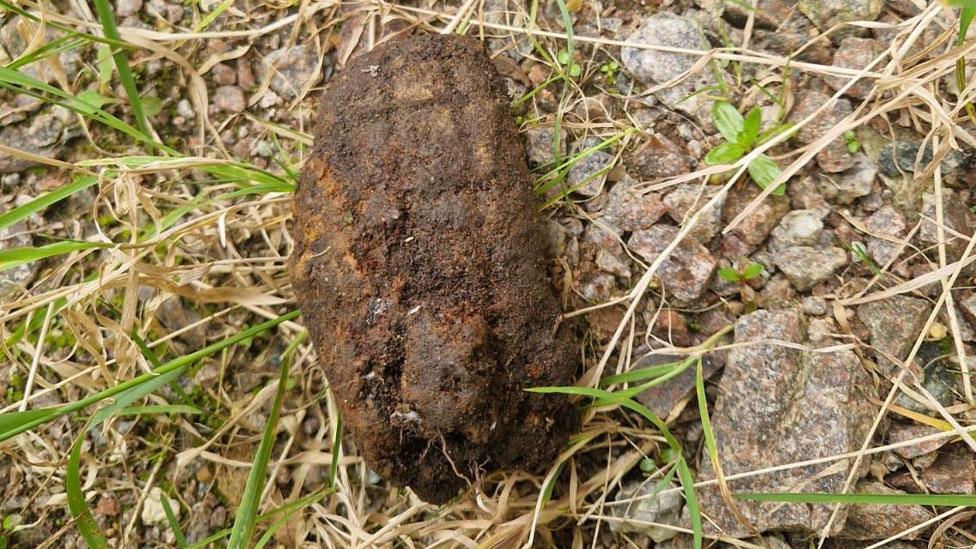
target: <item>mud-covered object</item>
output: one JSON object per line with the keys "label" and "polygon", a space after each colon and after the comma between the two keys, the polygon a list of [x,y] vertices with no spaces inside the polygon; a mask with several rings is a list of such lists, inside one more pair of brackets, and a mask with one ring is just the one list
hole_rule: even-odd
{"label": "mud-covered object", "polygon": [[551,463],[579,421],[566,397],[525,392],[528,387],[572,384],[580,354],[570,326],[559,324],[559,304],[547,276],[547,243],[526,164],[499,76],[477,40],[456,36],[421,36],[399,39],[355,60],[329,85],[316,118],[315,150],[305,164],[295,200],[295,246],[291,267],[297,298],[345,422],[367,464],[395,485],[408,485],[425,501],[441,503],[494,469],[539,469]]}

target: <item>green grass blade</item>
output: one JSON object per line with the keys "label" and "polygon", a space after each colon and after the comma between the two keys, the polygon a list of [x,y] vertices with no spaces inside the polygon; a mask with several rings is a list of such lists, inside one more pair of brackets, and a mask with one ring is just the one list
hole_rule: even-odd
{"label": "green grass blade", "polygon": [[157,405],[131,406],[114,413],[117,416],[154,415],[176,414],[191,415],[198,415],[204,412],[195,406],[175,404],[177,405]]}
{"label": "green grass blade", "polygon": [[[116,49],[113,53],[113,57],[122,85],[125,90],[138,127],[147,137],[152,135],[145,113],[141,98],[130,68],[128,64],[128,53],[123,49]],[[94,0],[96,11],[106,37],[115,40],[120,40],[114,17],[113,9],[108,0]]]}
{"label": "green grass blade", "polygon": [[[35,418],[20,418],[9,428],[0,430],[0,441],[7,440],[17,435],[60,417],[83,409],[91,405],[113,397],[169,372],[181,369],[188,365],[238,343],[256,336],[282,323],[298,317],[301,312],[296,310],[239,332],[221,341],[194,352],[169,361],[150,372],[61,407],[47,409],[51,412]],[[12,413],[0,414],[0,425],[4,424]]]}
{"label": "green grass blade", "polygon": [[[325,487],[313,493],[263,514],[257,518],[257,522],[260,523],[273,518],[283,513],[287,514],[304,507],[336,491],[330,487]],[[226,528],[211,535],[190,545],[188,549],[201,549],[228,536],[231,532],[231,528]]]}
{"label": "green grass blade", "polygon": [[96,184],[99,179],[95,176],[82,176],[72,182],[40,196],[25,204],[0,215],[0,230],[10,226],[72,195]]}
{"label": "green grass blade", "polygon": [[300,509],[296,508],[291,510],[280,519],[274,522],[262,535],[254,545],[254,549],[262,549],[271,539],[278,530],[287,523],[287,521]]}
{"label": "green grass blade", "polygon": [[69,510],[76,523],[78,529],[88,546],[93,549],[108,549],[109,545],[106,538],[99,530],[84,496],[81,486],[80,465],[81,446],[84,436],[77,439],[73,445],[70,454],[66,472],[65,485]]}
{"label": "green grass blade", "polygon": [[655,426],[665,439],[677,457],[676,464],[678,475],[682,482],[682,487],[692,524],[694,548],[701,549],[703,541],[702,518],[694,487],[694,481],[689,467],[684,458],[680,443],[670,432],[665,423],[647,408],[620,394],[622,392],[611,392],[600,389],[585,387],[538,387],[525,390],[529,392],[548,394],[565,394],[589,396],[595,399],[595,404],[599,406],[613,404],[620,406],[639,414]]}
{"label": "green grass blade", "polygon": [[52,420],[57,411],[57,408],[44,408],[0,414],[0,432],[19,428],[22,425],[30,423],[34,421],[47,419],[50,415]]}
{"label": "green grass blade", "polygon": [[38,247],[20,247],[0,250],[0,271],[6,270],[24,264],[74,252],[98,248],[109,248],[115,246],[115,244],[99,242],[87,242],[66,240]]}
{"label": "green grass blade", "polygon": [[120,412],[136,401],[154,392],[161,387],[168,384],[178,378],[184,371],[187,366],[184,366],[149,379],[144,382],[125,391],[120,393],[115,399],[113,403],[100,409],[92,416],[91,427],[94,427]]}
{"label": "green grass blade", "polygon": [[307,336],[307,332],[301,332],[283,353],[283,360],[273,401],[265,429],[247,480],[241,502],[237,512],[228,545],[228,549],[246,549],[250,543],[256,520],[267,473],[267,468],[273,448],[283,396],[287,388],[288,374],[292,353]]}
{"label": "green grass blade", "polygon": [[178,547],[183,548],[187,546],[187,541],[177,518],[174,513],[169,502],[169,498],[164,494],[161,494],[160,501],[167,519],[169,525],[174,534]]}
{"label": "green grass blade", "polygon": [[751,501],[822,504],[901,505],[943,506],[950,507],[960,506],[967,507],[976,507],[976,495],[934,494],[888,494],[866,493],[842,494],[818,493],[746,493],[734,495],[739,499]]}
{"label": "green grass blade", "polygon": [[682,362],[669,362],[669,363],[636,369],[626,372],[606,377],[600,380],[600,385],[604,387],[611,385],[635,382],[651,378],[656,378],[668,373],[682,364]]}

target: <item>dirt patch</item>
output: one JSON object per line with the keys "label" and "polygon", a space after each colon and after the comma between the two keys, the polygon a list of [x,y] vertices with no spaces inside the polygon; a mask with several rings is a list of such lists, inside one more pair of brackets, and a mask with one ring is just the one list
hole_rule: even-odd
{"label": "dirt patch", "polygon": [[443,503],[480,475],[499,468],[535,468],[552,460],[579,420],[566,398],[525,393],[525,387],[571,384],[580,356],[570,326],[557,327],[558,303],[547,277],[547,246],[525,161],[499,77],[477,39],[420,35],[382,46],[351,63],[326,91],[319,114],[315,150],[305,167],[295,201],[296,245],[291,267],[303,314],[347,424],[368,464],[393,483],[411,486],[424,500]]}

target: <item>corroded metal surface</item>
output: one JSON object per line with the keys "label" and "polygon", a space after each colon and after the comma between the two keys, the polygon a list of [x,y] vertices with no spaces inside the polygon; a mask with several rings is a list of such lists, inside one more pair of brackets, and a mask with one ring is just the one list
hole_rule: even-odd
{"label": "corroded metal surface", "polygon": [[344,418],[368,464],[396,485],[410,485],[424,500],[443,503],[479,476],[500,468],[537,468],[554,458],[579,420],[565,398],[525,393],[525,387],[571,384],[578,364],[579,349],[569,327],[556,325],[560,307],[547,278],[546,244],[528,172],[500,80],[478,41],[456,36],[421,36],[397,40],[358,58],[327,88],[319,114],[315,149],[304,169],[295,202],[295,250],[290,267],[304,316]]}

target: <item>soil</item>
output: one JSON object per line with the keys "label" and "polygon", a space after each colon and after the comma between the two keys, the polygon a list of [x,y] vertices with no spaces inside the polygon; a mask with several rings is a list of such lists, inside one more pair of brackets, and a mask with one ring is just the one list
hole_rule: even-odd
{"label": "soil", "polygon": [[424,500],[441,504],[482,475],[500,468],[537,469],[551,461],[578,424],[578,415],[565,397],[526,393],[527,386],[571,385],[580,361],[572,326],[558,324],[559,304],[548,278],[548,242],[531,188],[531,180],[501,81],[479,41],[466,37],[429,35],[402,38],[355,59],[327,88],[319,111],[314,152],[305,165],[295,202],[296,246],[291,265],[296,291],[309,329],[349,430],[369,465],[395,485],[409,485]]}

